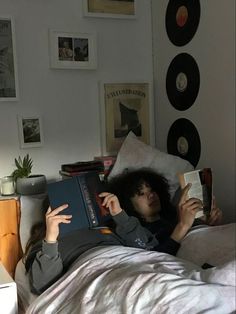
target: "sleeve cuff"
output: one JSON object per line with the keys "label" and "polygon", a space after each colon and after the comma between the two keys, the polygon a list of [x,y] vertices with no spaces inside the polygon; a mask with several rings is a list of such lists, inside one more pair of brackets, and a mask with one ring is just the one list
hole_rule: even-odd
{"label": "sleeve cuff", "polygon": [[129,217],[123,209],[120,213],[112,217],[116,224],[119,225],[127,223],[127,222],[129,219]]}
{"label": "sleeve cuff", "polygon": [[58,256],[58,242],[52,243],[47,243],[44,239],[42,242],[42,253],[46,255],[51,258],[55,258],[54,257]]}

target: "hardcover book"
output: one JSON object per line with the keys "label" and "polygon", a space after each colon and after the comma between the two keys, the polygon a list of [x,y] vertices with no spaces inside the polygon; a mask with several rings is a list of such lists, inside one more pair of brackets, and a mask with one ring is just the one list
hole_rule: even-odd
{"label": "hardcover book", "polygon": [[108,209],[102,206],[102,199],[98,195],[105,190],[105,184],[100,179],[98,173],[90,172],[79,175],[71,177],[71,178],[48,184],[47,188],[51,209],[54,209],[64,204],[69,204],[68,208],[64,210],[60,214],[72,215],[71,224],[65,224],[61,223],[59,226],[60,230],[60,237],[66,234],[79,229],[90,228],[95,228],[105,226],[108,221],[111,217]]}
{"label": "hardcover book", "polygon": [[195,218],[199,218],[205,215],[209,215],[211,210],[212,202],[213,189],[212,172],[211,168],[204,168],[202,169],[188,172],[181,174],[179,174],[179,179],[182,190],[188,183],[191,183],[192,185],[188,193],[188,198],[197,198],[201,200],[203,204],[203,208],[198,211],[195,217]]}

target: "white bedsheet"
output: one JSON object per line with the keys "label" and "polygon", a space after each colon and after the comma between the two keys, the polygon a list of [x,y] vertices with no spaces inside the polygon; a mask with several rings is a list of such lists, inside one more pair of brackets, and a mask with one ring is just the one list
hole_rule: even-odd
{"label": "white bedsheet", "polygon": [[[235,238],[231,237],[235,235],[235,224],[219,227],[195,229],[185,238],[179,254],[183,257],[195,259],[194,263],[162,253],[146,251],[139,249],[116,246],[96,248],[84,254],[62,278],[40,296],[34,300],[27,310],[26,314],[40,313],[87,314],[98,313],[118,314],[155,313],[180,314],[184,313],[193,314],[202,313],[227,314],[232,313],[236,310],[235,301],[235,260],[231,258],[235,255]],[[192,245],[197,243],[201,234],[210,235],[207,239],[214,238],[217,243],[218,249],[213,248],[200,251],[208,256],[203,257],[199,252],[193,256],[187,242]],[[215,263],[217,267],[203,271],[200,266],[202,262]],[[223,248],[227,245],[221,239],[225,241],[229,237],[230,243],[224,253]],[[225,258],[220,257],[223,251]],[[209,244],[205,242],[200,245],[205,248],[204,243]]]}

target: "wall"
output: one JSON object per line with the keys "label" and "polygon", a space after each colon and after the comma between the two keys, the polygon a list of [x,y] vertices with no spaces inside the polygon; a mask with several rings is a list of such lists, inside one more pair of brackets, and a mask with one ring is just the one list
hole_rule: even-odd
{"label": "wall", "polygon": [[[201,158],[197,167],[212,166],[214,173],[215,187],[215,194],[218,200],[218,204],[224,212],[225,221],[230,221],[235,220],[235,0],[229,0],[225,1],[217,0],[213,0],[201,1],[201,17],[198,30],[191,42],[185,46],[181,47],[175,47],[169,40],[166,34],[165,27],[165,13],[168,1],[164,0],[152,0],[153,27],[154,63],[154,82],[156,113],[156,137],[157,145],[161,150],[166,150],[166,142],[168,131],[172,123],[180,117],[184,117],[193,121],[199,132],[201,138],[202,150]],[[193,55],[197,62],[200,70],[201,80],[199,94],[194,105],[186,111],[182,112],[175,110],[169,102],[166,94],[165,85],[166,72],[171,61],[177,54],[183,52],[187,52]]]}
{"label": "wall", "polygon": [[[81,160],[89,160],[100,153],[100,130],[98,86],[98,81],[108,82],[113,81],[121,82],[136,81],[152,81],[152,47],[150,1],[144,0],[137,0],[137,19],[133,20],[117,19],[87,18],[83,17],[82,8],[82,0],[52,0],[48,1],[42,0],[1,0],[0,7],[1,16],[10,15],[15,18],[17,58],[19,77],[20,100],[16,102],[0,102],[0,176],[9,175],[14,168],[14,158],[19,155],[23,156],[28,152],[34,160],[33,173],[45,173],[49,178],[56,177],[61,164]],[[48,29],[55,29],[61,31],[82,32],[97,32],[98,48],[98,70],[65,70],[51,69],[49,65],[48,42]],[[43,128],[45,141],[43,148],[19,149],[17,118],[18,114],[25,116],[36,115],[42,115]]]}

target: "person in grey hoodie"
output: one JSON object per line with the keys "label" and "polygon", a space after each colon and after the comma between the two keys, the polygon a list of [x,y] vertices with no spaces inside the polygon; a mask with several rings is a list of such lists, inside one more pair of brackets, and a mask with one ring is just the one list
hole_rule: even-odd
{"label": "person in grey hoodie", "polygon": [[[187,195],[190,185],[186,186],[182,193],[178,206],[178,215],[172,223],[168,223],[163,220],[157,219],[159,216],[162,197],[168,203],[168,185],[162,177],[157,175],[154,180],[158,180],[158,187],[162,186],[162,192],[158,195],[155,191],[151,189],[148,183],[144,184],[148,179],[141,184],[141,189],[130,198],[137,211],[142,212],[142,216],[147,225],[141,223],[138,217],[126,214],[126,210],[121,207],[118,197],[110,191],[99,194],[103,201],[103,205],[108,208],[115,224],[115,228],[89,229],[83,229],[75,231],[63,237],[60,237],[59,230],[59,224],[69,224],[73,217],[69,215],[64,215],[63,210],[68,207],[67,203],[55,209],[48,208],[45,217],[45,221],[32,229],[32,236],[27,245],[25,266],[29,276],[31,291],[36,294],[40,294],[60,278],[69,268],[76,259],[83,253],[94,247],[110,245],[122,245],[163,252],[174,255],[176,254],[180,246],[181,241],[191,227],[193,223],[196,213],[202,205],[201,201],[193,198],[187,201]],[[155,230],[161,232],[154,232],[151,227],[152,223],[158,221]]]}

